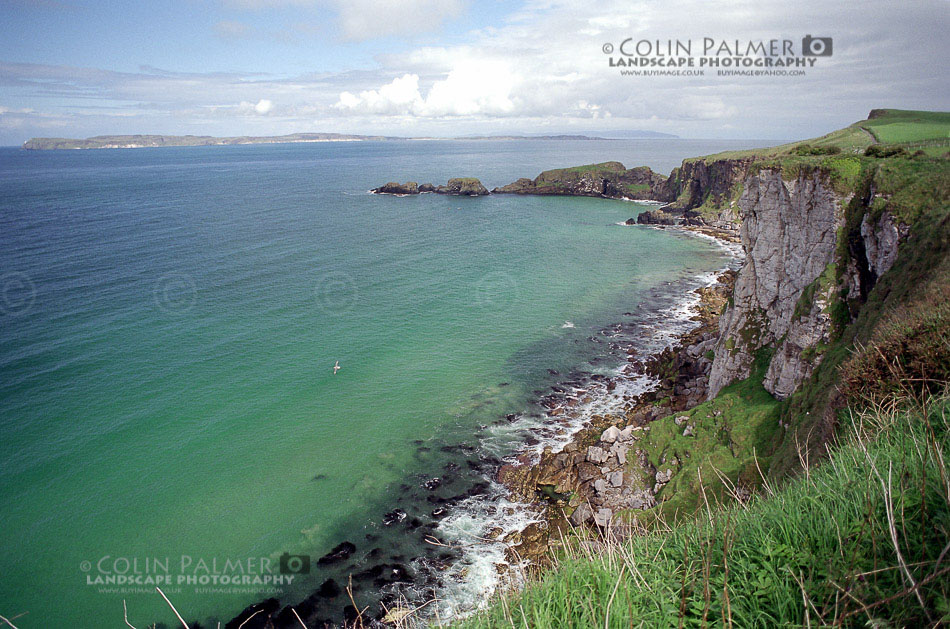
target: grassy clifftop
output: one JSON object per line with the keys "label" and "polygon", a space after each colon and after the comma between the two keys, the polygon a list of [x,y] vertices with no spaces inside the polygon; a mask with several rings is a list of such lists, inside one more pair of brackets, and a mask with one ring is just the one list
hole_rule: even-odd
{"label": "grassy clifftop", "polygon": [[870,112],[869,117],[844,128],[813,139],[800,141],[768,148],[723,152],[686,161],[702,160],[708,162],[724,159],[762,158],[791,155],[803,152],[803,147],[814,147],[820,150],[814,154],[820,155],[823,149],[831,153],[858,154],[865,152],[871,145],[882,145],[923,151],[929,155],[940,156],[950,150],[950,112],[935,112],[887,109],[875,109]]}

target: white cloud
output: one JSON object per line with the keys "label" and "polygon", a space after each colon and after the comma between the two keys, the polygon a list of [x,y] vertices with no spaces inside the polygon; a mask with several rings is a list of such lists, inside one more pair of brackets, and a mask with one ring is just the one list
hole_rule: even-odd
{"label": "white cloud", "polygon": [[520,80],[507,63],[500,61],[463,61],[452,69],[445,78],[434,82],[424,98],[420,91],[418,74],[406,74],[375,90],[365,90],[356,95],[347,91],[342,92],[335,106],[338,110],[359,113],[414,115],[424,117],[440,117],[511,114],[516,108],[512,93]]}
{"label": "white cloud", "polygon": [[258,114],[265,115],[270,112],[273,108],[273,101],[265,99],[261,99],[254,107],[254,109]]}
{"label": "white cloud", "polygon": [[415,74],[406,74],[375,90],[363,90],[357,96],[347,91],[342,92],[335,107],[341,110],[349,110],[377,114],[409,114],[423,102],[419,89],[419,77]]}

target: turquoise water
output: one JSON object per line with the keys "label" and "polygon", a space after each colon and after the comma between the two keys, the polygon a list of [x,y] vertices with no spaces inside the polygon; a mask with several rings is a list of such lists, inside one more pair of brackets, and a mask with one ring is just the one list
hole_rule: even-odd
{"label": "turquoise water", "polygon": [[[192,585],[162,586],[188,620],[224,619],[268,595],[292,604],[308,596],[330,574],[316,559],[345,539],[355,542],[360,567],[374,546],[409,561],[425,547],[421,534],[382,525],[383,513],[415,502],[407,490],[462,457],[451,445],[477,443],[486,426],[529,407],[558,371],[615,369],[619,361],[590,362],[604,351],[588,339],[670,283],[721,268],[726,255],[708,242],[672,232],[617,226],[644,208],[635,204],[594,199],[499,197],[472,199],[431,195],[403,198],[369,195],[364,191],[387,180],[445,181],[450,175],[478,175],[490,188],[553,166],[614,159],[667,169],[685,156],[732,148],[727,142],[542,142],[395,142],[58,152],[0,151],[0,497],[0,601],[6,618],[25,612],[18,627],[121,626],[123,598],[134,625],[175,620],[149,584],[138,591],[108,592],[86,578],[125,571],[126,558],[146,575],[148,559],[165,560],[178,575],[182,555],[197,563],[250,558],[277,566],[283,552],[314,557],[311,571],[276,589],[199,591]],[[479,471],[462,466],[452,488],[471,486]]]}

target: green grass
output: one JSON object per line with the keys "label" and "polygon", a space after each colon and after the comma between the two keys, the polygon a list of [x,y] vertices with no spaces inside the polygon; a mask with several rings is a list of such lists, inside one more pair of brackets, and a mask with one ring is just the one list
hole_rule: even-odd
{"label": "green grass", "polygon": [[[768,469],[768,454],[773,448],[778,433],[781,404],[764,389],[761,383],[771,355],[763,351],[757,358],[750,377],[725,387],[716,398],[695,407],[651,422],[650,429],[636,447],[645,452],[650,463],[660,471],[668,469],[674,472],[671,481],[656,495],[660,505],[651,510],[632,513],[643,524],[671,520],[693,515],[700,506],[704,492],[720,496],[724,487],[718,477],[726,477],[730,483],[751,490],[759,485],[758,465]],[[632,476],[643,473],[636,461],[630,461],[627,470]],[[643,484],[653,485],[653,477],[640,479]],[[692,434],[683,435],[688,425]]]}
{"label": "green grass", "polygon": [[779,490],[768,485],[764,494],[744,504],[716,505],[710,498],[709,510],[699,517],[619,542],[568,540],[555,568],[530,581],[523,590],[503,596],[459,626],[474,629],[497,627],[552,628],[710,626],[761,627],[789,626],[922,627],[950,621],[950,557],[943,556],[950,534],[950,489],[945,462],[950,458],[950,402],[944,397],[910,413],[871,411],[855,418],[829,460]]}
{"label": "green grass", "polygon": [[936,140],[950,140],[950,113],[890,109],[892,110],[876,110],[871,113],[875,116],[856,124],[872,133],[879,142],[886,144],[912,143]]}
{"label": "green grass", "polygon": [[[748,158],[759,159],[790,155],[801,152],[804,147],[823,149],[837,148],[844,154],[859,154],[873,144],[920,144],[929,156],[942,156],[950,147],[950,112],[932,112],[888,109],[873,111],[876,117],[861,121],[817,138],[772,147],[719,153],[694,159],[709,163],[723,159],[739,159]],[[937,147],[927,147],[934,143]]]}

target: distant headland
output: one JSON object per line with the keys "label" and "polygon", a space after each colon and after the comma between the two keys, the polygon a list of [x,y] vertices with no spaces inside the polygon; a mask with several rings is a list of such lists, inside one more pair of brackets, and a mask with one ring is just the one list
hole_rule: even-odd
{"label": "distant headland", "polygon": [[[21,146],[27,150],[90,149],[141,148],[179,146],[205,146],[228,145],[329,142],[366,141],[433,140],[482,141],[523,140],[555,140],[582,141],[615,139],[610,138],[568,134],[552,135],[503,135],[440,137],[431,136],[415,137],[329,133],[297,133],[277,136],[232,136],[226,137],[183,135],[102,135],[82,139],[70,138],[31,138]],[[624,139],[635,138],[676,139],[675,135],[646,131],[622,131]]]}

